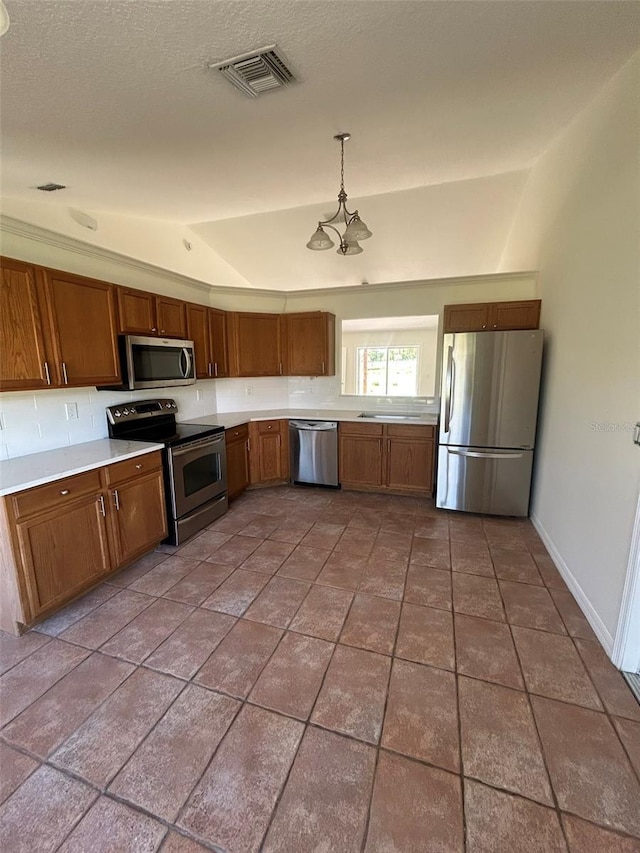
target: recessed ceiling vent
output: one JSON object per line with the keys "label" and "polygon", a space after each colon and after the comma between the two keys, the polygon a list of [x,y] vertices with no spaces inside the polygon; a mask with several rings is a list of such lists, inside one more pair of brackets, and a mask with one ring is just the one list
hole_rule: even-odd
{"label": "recessed ceiling vent", "polygon": [[237,88],[250,97],[255,97],[268,91],[288,85],[297,81],[276,45],[271,45],[219,62],[211,63],[207,66],[213,70],[217,70]]}
{"label": "recessed ceiling vent", "polygon": [[37,186],[36,188],[41,191],[48,192],[52,192],[57,190],[61,190],[66,188],[66,186],[51,182],[45,184]]}

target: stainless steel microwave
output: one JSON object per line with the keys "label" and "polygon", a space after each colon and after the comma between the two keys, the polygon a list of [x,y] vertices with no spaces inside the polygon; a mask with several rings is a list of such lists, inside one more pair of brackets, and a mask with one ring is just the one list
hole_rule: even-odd
{"label": "stainless steel microwave", "polygon": [[110,386],[109,390],[131,390],[190,385],[195,383],[194,342],[189,340],[167,339],[146,336],[120,335],[119,340],[120,366],[122,373],[122,386]]}

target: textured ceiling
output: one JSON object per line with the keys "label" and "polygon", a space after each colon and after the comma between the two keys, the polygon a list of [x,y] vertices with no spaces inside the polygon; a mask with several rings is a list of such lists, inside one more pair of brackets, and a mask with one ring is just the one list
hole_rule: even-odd
{"label": "textured ceiling", "polygon": [[[376,281],[486,272],[504,244],[524,173],[574,116],[639,46],[640,4],[624,2],[441,2],[393,0],[206,0],[67,0],[6,1],[12,24],[1,45],[3,197],[192,225],[206,241],[254,285],[284,288],[310,286],[351,283],[363,277]],[[345,129],[354,134],[346,149],[346,191],[363,200],[362,211],[375,235],[358,258],[325,260],[326,252],[287,263],[299,254],[290,229],[291,209],[302,207],[296,241],[306,241],[318,216],[331,209],[338,187],[338,148],[331,136]],[[205,64],[269,43],[280,45],[301,83],[254,99],[246,98]],[[405,190],[422,195],[409,199],[411,212],[423,218],[423,233],[447,237],[448,257],[427,239],[424,251],[404,250],[401,228],[386,216],[379,197]],[[250,256],[256,225],[273,231],[263,266]],[[438,191],[449,204],[466,188],[470,193],[457,214],[437,215]],[[47,197],[31,188],[50,179],[68,185],[66,191]],[[461,227],[474,238],[453,252],[455,232]],[[484,203],[485,217],[468,222]]]}

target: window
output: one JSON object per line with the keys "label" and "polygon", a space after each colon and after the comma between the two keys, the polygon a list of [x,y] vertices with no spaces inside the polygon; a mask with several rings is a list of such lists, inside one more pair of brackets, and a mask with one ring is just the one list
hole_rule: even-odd
{"label": "window", "polygon": [[357,371],[356,382],[357,394],[367,396],[416,396],[417,390],[419,346],[405,346],[401,347],[357,347],[356,367]]}
{"label": "window", "polygon": [[348,319],[341,320],[341,386],[343,395],[355,395],[370,398],[428,398],[434,394],[437,353],[438,329],[438,315],[421,315]]}

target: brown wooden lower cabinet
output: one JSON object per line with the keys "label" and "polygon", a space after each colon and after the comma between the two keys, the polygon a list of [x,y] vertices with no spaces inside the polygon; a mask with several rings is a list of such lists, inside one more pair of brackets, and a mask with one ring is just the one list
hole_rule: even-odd
{"label": "brown wooden lower cabinet", "polygon": [[226,457],[227,471],[227,485],[228,499],[232,500],[237,497],[246,489],[250,482],[249,471],[249,435],[247,423],[225,430]]}
{"label": "brown wooden lower cabinet", "polygon": [[286,481],[289,476],[289,462],[288,419],[275,419],[274,420],[258,421],[249,423],[250,467],[250,483],[254,485]]}
{"label": "brown wooden lower cabinet", "polygon": [[16,634],[74,598],[104,577],[157,545],[168,535],[160,451],[59,480],[2,498],[0,518],[0,600],[0,628]]}
{"label": "brown wooden lower cabinet", "polygon": [[339,431],[339,451],[340,481],[343,488],[349,489],[403,493],[421,496],[431,496],[433,492],[433,482],[435,447],[435,427],[430,425],[379,424],[342,422]]}

